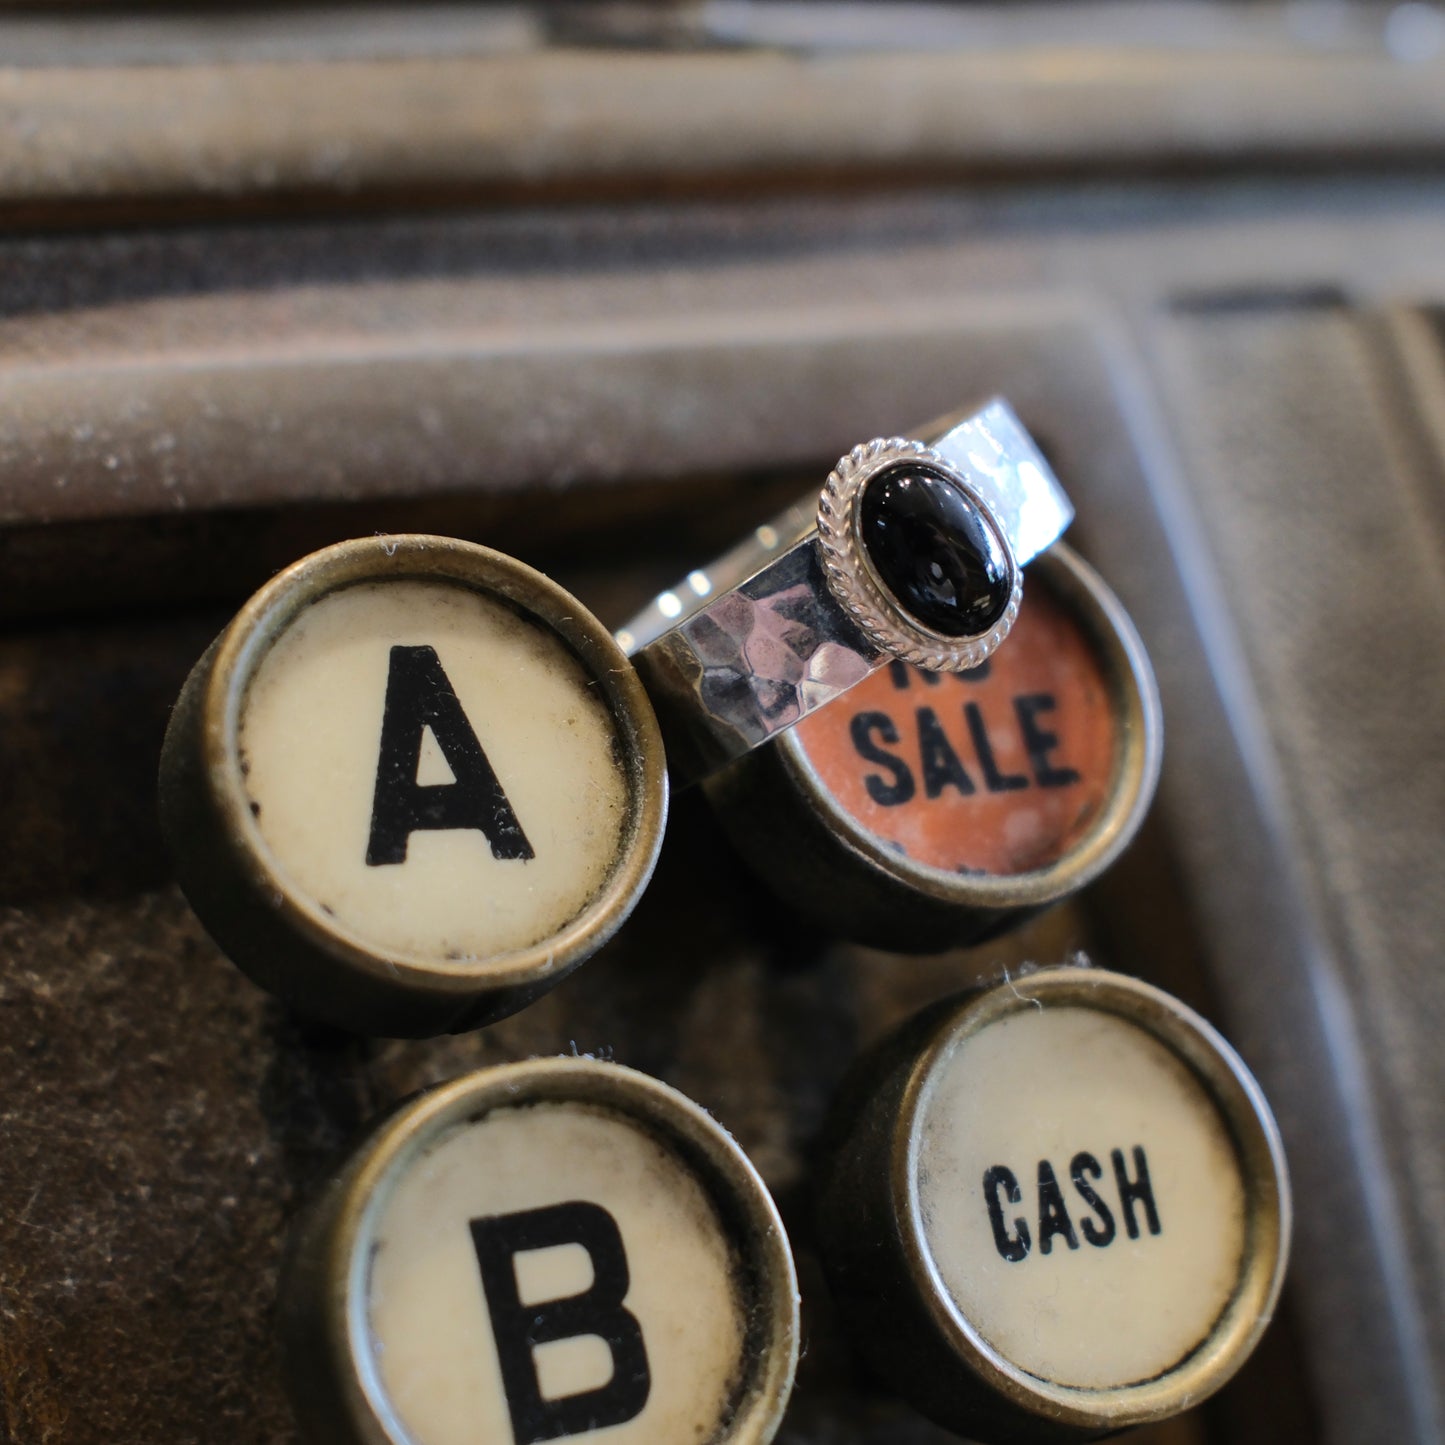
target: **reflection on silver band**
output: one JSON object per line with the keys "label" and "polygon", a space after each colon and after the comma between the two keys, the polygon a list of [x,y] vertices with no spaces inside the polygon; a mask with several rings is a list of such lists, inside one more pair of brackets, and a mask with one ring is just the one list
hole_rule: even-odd
{"label": "reflection on silver band", "polygon": [[[868,566],[860,555],[840,568],[835,556],[825,556],[818,534],[819,499],[812,495],[757,530],[736,547],[659,596],[615,635],[620,646],[632,657],[658,710],[675,785],[694,781],[776,735],[853,686],[893,656],[928,657],[930,666],[959,670],[976,665],[1007,632],[1007,624],[982,639],[948,639],[929,632],[895,607],[888,626],[875,625],[865,612],[860,626],[856,593],[887,595],[874,576],[849,577]],[[968,492],[976,495],[1002,531],[1017,569],[1058,539],[1073,518],[1072,506],[1040,453],[1005,401],[996,400],[931,442],[932,457],[954,471]],[[915,446],[896,440],[875,444],[879,449]]]}

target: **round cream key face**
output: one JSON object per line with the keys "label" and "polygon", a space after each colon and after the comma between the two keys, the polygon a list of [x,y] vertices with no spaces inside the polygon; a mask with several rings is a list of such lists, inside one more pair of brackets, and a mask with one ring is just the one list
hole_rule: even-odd
{"label": "round cream key face", "polygon": [[950,1303],[990,1349],[1014,1366],[1057,1384],[1091,1390],[1112,1390],[1150,1380],[1177,1366],[1209,1335],[1238,1285],[1246,1244],[1245,1184],[1224,1119],[1199,1080],[1171,1050],[1129,1019],[1083,1006],[1011,1012],[958,1044],[938,1063],[916,1123],[916,1219]]}
{"label": "round cream key face", "polygon": [[[1205,1022],[1160,989],[1088,968],[1036,972],[941,1007],[925,1019],[878,1090],[882,1112],[856,1137],[881,1141],[875,1170],[891,1181],[874,1213],[895,1220],[902,1242],[892,1264],[863,1261],[884,1304],[874,1323],[917,1348],[886,1363],[903,1392],[920,1391],[922,1408],[980,1440],[1080,1439],[1175,1414],[1216,1389],[1243,1362],[1272,1314],[1287,1254],[1290,1197],[1279,1138],[1267,1106],[1241,1061]],[[834,1201],[867,1183],[845,1176],[825,1189]],[[837,1255],[837,1227],[827,1242]]]}
{"label": "round cream key face", "polygon": [[796,1352],[796,1291],[786,1239],[764,1188],[732,1141],[695,1106],[658,1082],[616,1066],[581,1060],[546,1060],[487,1070],[430,1093],[384,1124],[302,1229],[285,1283],[282,1312],[293,1390],[303,1425],[324,1416],[326,1437],[425,1445],[470,1445],[479,1440],[525,1444],[581,1437],[622,1445],[766,1441],[773,1437],[790,1387]]}
{"label": "round cream key face", "polygon": [[[639,684],[607,635],[574,598],[511,558],[449,539],[395,536],[348,543],[304,559],[257,595],[200,665],[177,709],[163,766],[162,805],[181,880],[197,911],[238,963],[278,992],[331,1022],[380,1033],[409,1034],[469,1026],[520,1006],[611,936],[648,878],[660,837],[666,787],[655,725]],[[244,890],[253,896],[249,918],[232,901]]]}

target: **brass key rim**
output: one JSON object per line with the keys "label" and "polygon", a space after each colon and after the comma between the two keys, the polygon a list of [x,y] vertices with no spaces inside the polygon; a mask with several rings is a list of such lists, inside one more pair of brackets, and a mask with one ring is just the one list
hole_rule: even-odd
{"label": "brass key rim", "polygon": [[799,1298],[791,1248],[773,1200],[757,1171],[730,1135],[695,1102],[655,1078],[623,1066],[587,1058],[561,1057],[497,1065],[434,1087],[401,1107],[378,1126],[302,1218],[283,1263],[279,1320],[288,1388],[302,1423],[326,1421],[317,1437],[360,1445],[410,1445],[410,1438],[386,1399],[368,1342],[367,1287],[375,1231],[394,1187],[417,1158],[495,1110],[550,1104],[582,1105],[640,1128],[681,1160],[702,1185],[735,1252],[745,1367],[732,1392],[720,1426],[703,1445],[766,1445],[777,1433],[791,1392],[799,1350]]}
{"label": "brass key rim", "polygon": [[1106,871],[1135,837],[1156,793],[1163,755],[1163,718],[1157,685],[1146,650],[1129,615],[1097,573],[1061,541],[1032,561],[1030,572],[1033,585],[1049,589],[1083,631],[1101,666],[1116,720],[1117,740],[1107,802],[1085,834],[1054,863],[1018,874],[961,873],[919,862],[889,846],[841,806],[814,766],[796,730],[783,734],[775,743],[788,779],[839,841],[840,860],[862,888],[876,887],[879,879],[940,903],[968,911],[1036,910],[1078,891]]}
{"label": "brass key rim", "polygon": [[[226,920],[215,933],[236,962],[266,987],[289,998],[302,991],[301,1007],[346,1026],[386,1033],[385,1008],[364,1009],[360,1021],[350,1016],[344,996],[349,980],[366,980],[388,994],[407,993],[421,1012],[421,1022],[398,1032],[423,1033],[475,1026],[529,1001],[599,949],[628,917],[653,873],[665,826],[668,786],[662,741],[647,693],[611,635],[578,600],[542,573],[500,552],[453,538],[401,534],[344,541],[303,558],[274,577],[245,604],[192,674],[168,733],[162,775],[162,809],[182,885],[210,927],[213,914]],[[246,692],[268,650],[308,606],[349,586],[403,580],[441,583],[477,592],[544,628],[576,659],[609,708],[628,789],[628,809],[616,858],[602,886],[566,925],[537,943],[450,968],[422,954],[380,948],[328,915],[291,880],[259,829],[243,785],[239,740]],[[204,792],[204,804],[183,803],[167,780],[167,768]],[[277,959],[277,935],[295,944],[293,959]],[[313,983],[286,977],[298,965],[317,974]],[[238,895],[258,911],[254,935]],[[498,1010],[490,1006],[510,993],[512,1001]]]}
{"label": "brass key rim", "polygon": [[[1243,1060],[1206,1020],[1165,992],[1134,978],[1085,967],[1062,967],[1037,971],[970,995],[944,1014],[905,1080],[889,1148],[889,1188],[899,1225],[904,1259],[932,1325],[953,1353],[990,1391],[1020,1412],[1057,1426],[1095,1433],[1162,1420],[1216,1392],[1244,1363],[1273,1316],[1283,1284],[1291,1232],[1291,1195],[1282,1141],[1266,1099]],[[1111,1014],[1138,1026],[1168,1048],[1196,1077],[1220,1114],[1233,1145],[1245,1197],[1245,1235],[1238,1279],[1227,1303],[1203,1340],[1182,1359],[1150,1380],[1101,1389],[1059,1385],[1019,1368],[991,1346],[953,1303],[936,1266],[924,1229],[918,1181],[922,1115],[943,1065],[961,1043],[1007,1016],[1038,1007],[1081,1007]]]}

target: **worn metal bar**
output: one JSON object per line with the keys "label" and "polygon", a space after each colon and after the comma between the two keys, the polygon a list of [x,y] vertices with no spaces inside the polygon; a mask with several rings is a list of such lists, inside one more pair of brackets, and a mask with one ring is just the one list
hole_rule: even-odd
{"label": "worn metal bar", "polygon": [[[195,19],[169,47],[152,20],[149,44],[125,45],[123,31],[79,65],[0,22],[0,204],[13,218],[55,222],[70,208],[122,203],[222,205],[312,194],[344,203],[371,192],[457,191],[472,196],[775,178],[995,173],[1311,162],[1438,160],[1445,152],[1445,55],[1398,56],[1381,46],[1188,46],[1147,51],[1112,42],[1107,31],[1086,49],[1052,44],[1042,24],[1031,41],[981,50],[961,45],[916,53],[752,49],[669,52],[529,48],[523,21],[453,50],[454,25],[438,25],[435,53],[417,54],[417,41],[363,56],[338,41],[301,47],[298,58],[274,59],[254,44],[221,61],[205,54]],[[193,64],[168,58],[200,49]]]}

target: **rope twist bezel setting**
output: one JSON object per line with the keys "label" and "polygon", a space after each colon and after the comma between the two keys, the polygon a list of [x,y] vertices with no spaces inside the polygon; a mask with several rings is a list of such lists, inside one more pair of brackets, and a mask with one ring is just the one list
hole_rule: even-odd
{"label": "rope twist bezel setting", "polygon": [[[877,648],[904,661],[932,672],[965,672],[983,663],[1006,638],[1017,617],[1022,595],[1022,572],[1002,520],[990,499],[950,462],[920,441],[894,437],[876,438],[855,447],[836,464],[820,494],[817,515],[819,550],[828,586],[843,610]],[[900,462],[917,462],[942,474],[980,514],[1007,554],[1011,574],[1009,600],[1001,617],[985,632],[974,637],[952,638],[928,628],[906,611],[878,576],[859,534],[859,501],[869,480]]]}

